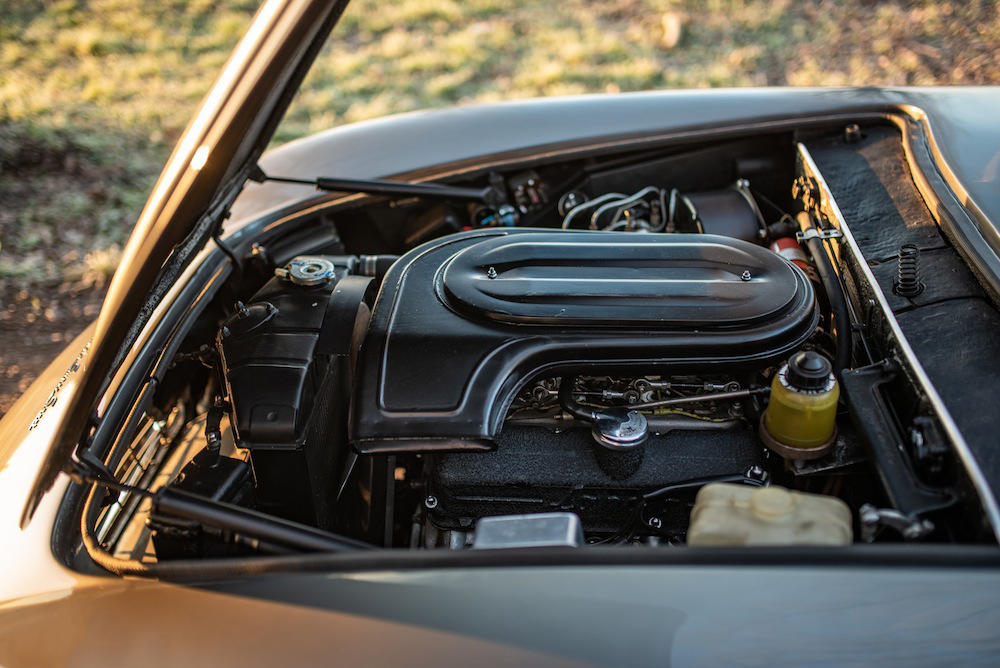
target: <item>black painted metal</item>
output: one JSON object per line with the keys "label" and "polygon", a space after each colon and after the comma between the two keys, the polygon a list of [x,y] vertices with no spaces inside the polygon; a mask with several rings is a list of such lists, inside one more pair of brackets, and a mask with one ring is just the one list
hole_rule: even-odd
{"label": "black painted metal", "polygon": [[551,232],[534,234],[498,236],[469,245],[449,258],[437,282],[449,305],[472,316],[504,323],[578,327],[709,329],[754,325],[795,311],[807,291],[794,265],[755,245],[730,238],[708,235],[678,235],[590,234]]}
{"label": "black painted metal", "polygon": [[956,498],[952,490],[931,488],[920,484],[905,451],[905,445],[898,429],[894,424],[882,393],[884,386],[892,381],[901,370],[895,362],[884,361],[870,366],[844,371],[841,375],[841,382],[852,419],[865,441],[877,472],[894,508],[912,516],[946,507],[955,502]]}
{"label": "black painted metal", "polygon": [[384,180],[335,178],[331,177],[320,177],[309,179],[263,175],[259,180],[304,185],[313,185],[318,189],[332,192],[373,194],[395,196],[416,196],[440,199],[452,199],[488,202],[494,194],[494,188],[468,188],[430,183],[412,183]]}
{"label": "black painted metal", "polygon": [[552,371],[702,370],[724,364],[728,371],[762,367],[785,357],[812,334],[818,318],[812,286],[799,270],[762,248],[741,241],[706,235],[653,235],[494,229],[450,236],[421,246],[399,260],[386,276],[359,359],[358,383],[352,410],[352,445],[363,453],[491,448],[513,393],[533,376]]}
{"label": "black painted metal", "polygon": [[251,298],[245,308],[221,327],[217,345],[233,412],[233,429],[240,446],[248,450],[253,464],[260,508],[295,521],[329,527],[332,521],[332,503],[335,482],[347,456],[344,439],[355,328],[367,324],[368,307],[364,300],[371,292],[371,278],[347,275],[356,262],[356,258],[328,256],[337,274],[327,285],[303,286],[275,277]]}

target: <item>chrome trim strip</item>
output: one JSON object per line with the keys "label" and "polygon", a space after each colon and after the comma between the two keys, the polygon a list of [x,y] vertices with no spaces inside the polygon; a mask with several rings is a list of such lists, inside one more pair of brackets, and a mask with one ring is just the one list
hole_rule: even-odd
{"label": "chrome trim strip", "polygon": [[814,178],[821,192],[821,201],[827,208],[835,224],[843,235],[842,239],[855,257],[864,277],[876,298],[905,362],[925,393],[955,449],[980,499],[996,538],[1000,541],[1000,507],[975,457],[904,335],[882,291],[829,188],[807,149],[802,143],[797,143],[797,150],[807,176]]}

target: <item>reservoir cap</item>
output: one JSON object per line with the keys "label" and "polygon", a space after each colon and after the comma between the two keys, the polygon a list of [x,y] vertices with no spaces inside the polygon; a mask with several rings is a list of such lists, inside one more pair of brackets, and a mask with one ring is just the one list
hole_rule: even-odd
{"label": "reservoir cap", "polygon": [[801,351],[792,356],[789,361],[786,376],[787,383],[796,389],[807,390],[822,390],[827,384],[832,370],[832,366],[828,359],[818,353],[811,351]]}

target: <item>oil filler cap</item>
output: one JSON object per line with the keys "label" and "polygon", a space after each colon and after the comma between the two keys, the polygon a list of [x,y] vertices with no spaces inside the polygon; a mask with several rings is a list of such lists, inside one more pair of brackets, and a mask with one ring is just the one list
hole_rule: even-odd
{"label": "oil filler cap", "polygon": [[812,351],[801,351],[792,356],[788,363],[786,378],[788,384],[794,388],[802,390],[823,390],[828,383],[832,368],[831,364],[827,358],[820,354]]}

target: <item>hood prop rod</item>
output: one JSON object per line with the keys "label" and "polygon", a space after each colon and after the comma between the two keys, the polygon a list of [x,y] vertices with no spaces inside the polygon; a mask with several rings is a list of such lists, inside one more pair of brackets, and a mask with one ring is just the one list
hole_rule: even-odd
{"label": "hood prop rod", "polygon": [[264,552],[285,553],[289,551],[310,552],[339,552],[374,549],[370,544],[232,504],[226,503],[167,486],[154,491],[119,482],[108,474],[95,471],[88,463],[82,463],[71,476],[79,484],[89,483],[119,493],[130,493],[151,499],[156,511],[218,530],[235,542]]}
{"label": "hood prop rod", "polygon": [[260,542],[263,546],[280,546],[303,552],[338,552],[374,549],[372,545],[344,536],[334,534],[312,527],[219,501],[167,486],[159,490],[153,497],[154,507],[159,512],[214,528],[229,534],[241,536],[244,543],[254,546]]}
{"label": "hood prop rod", "polygon": [[314,179],[307,179],[267,175],[256,165],[247,177],[256,182],[269,181],[313,186],[322,191],[397,196],[413,196],[427,198],[463,200],[481,202],[491,207],[495,208],[507,202],[505,194],[495,181],[485,188],[475,188],[454,186],[430,182],[413,183],[385,180],[369,180],[327,177],[318,177]]}

